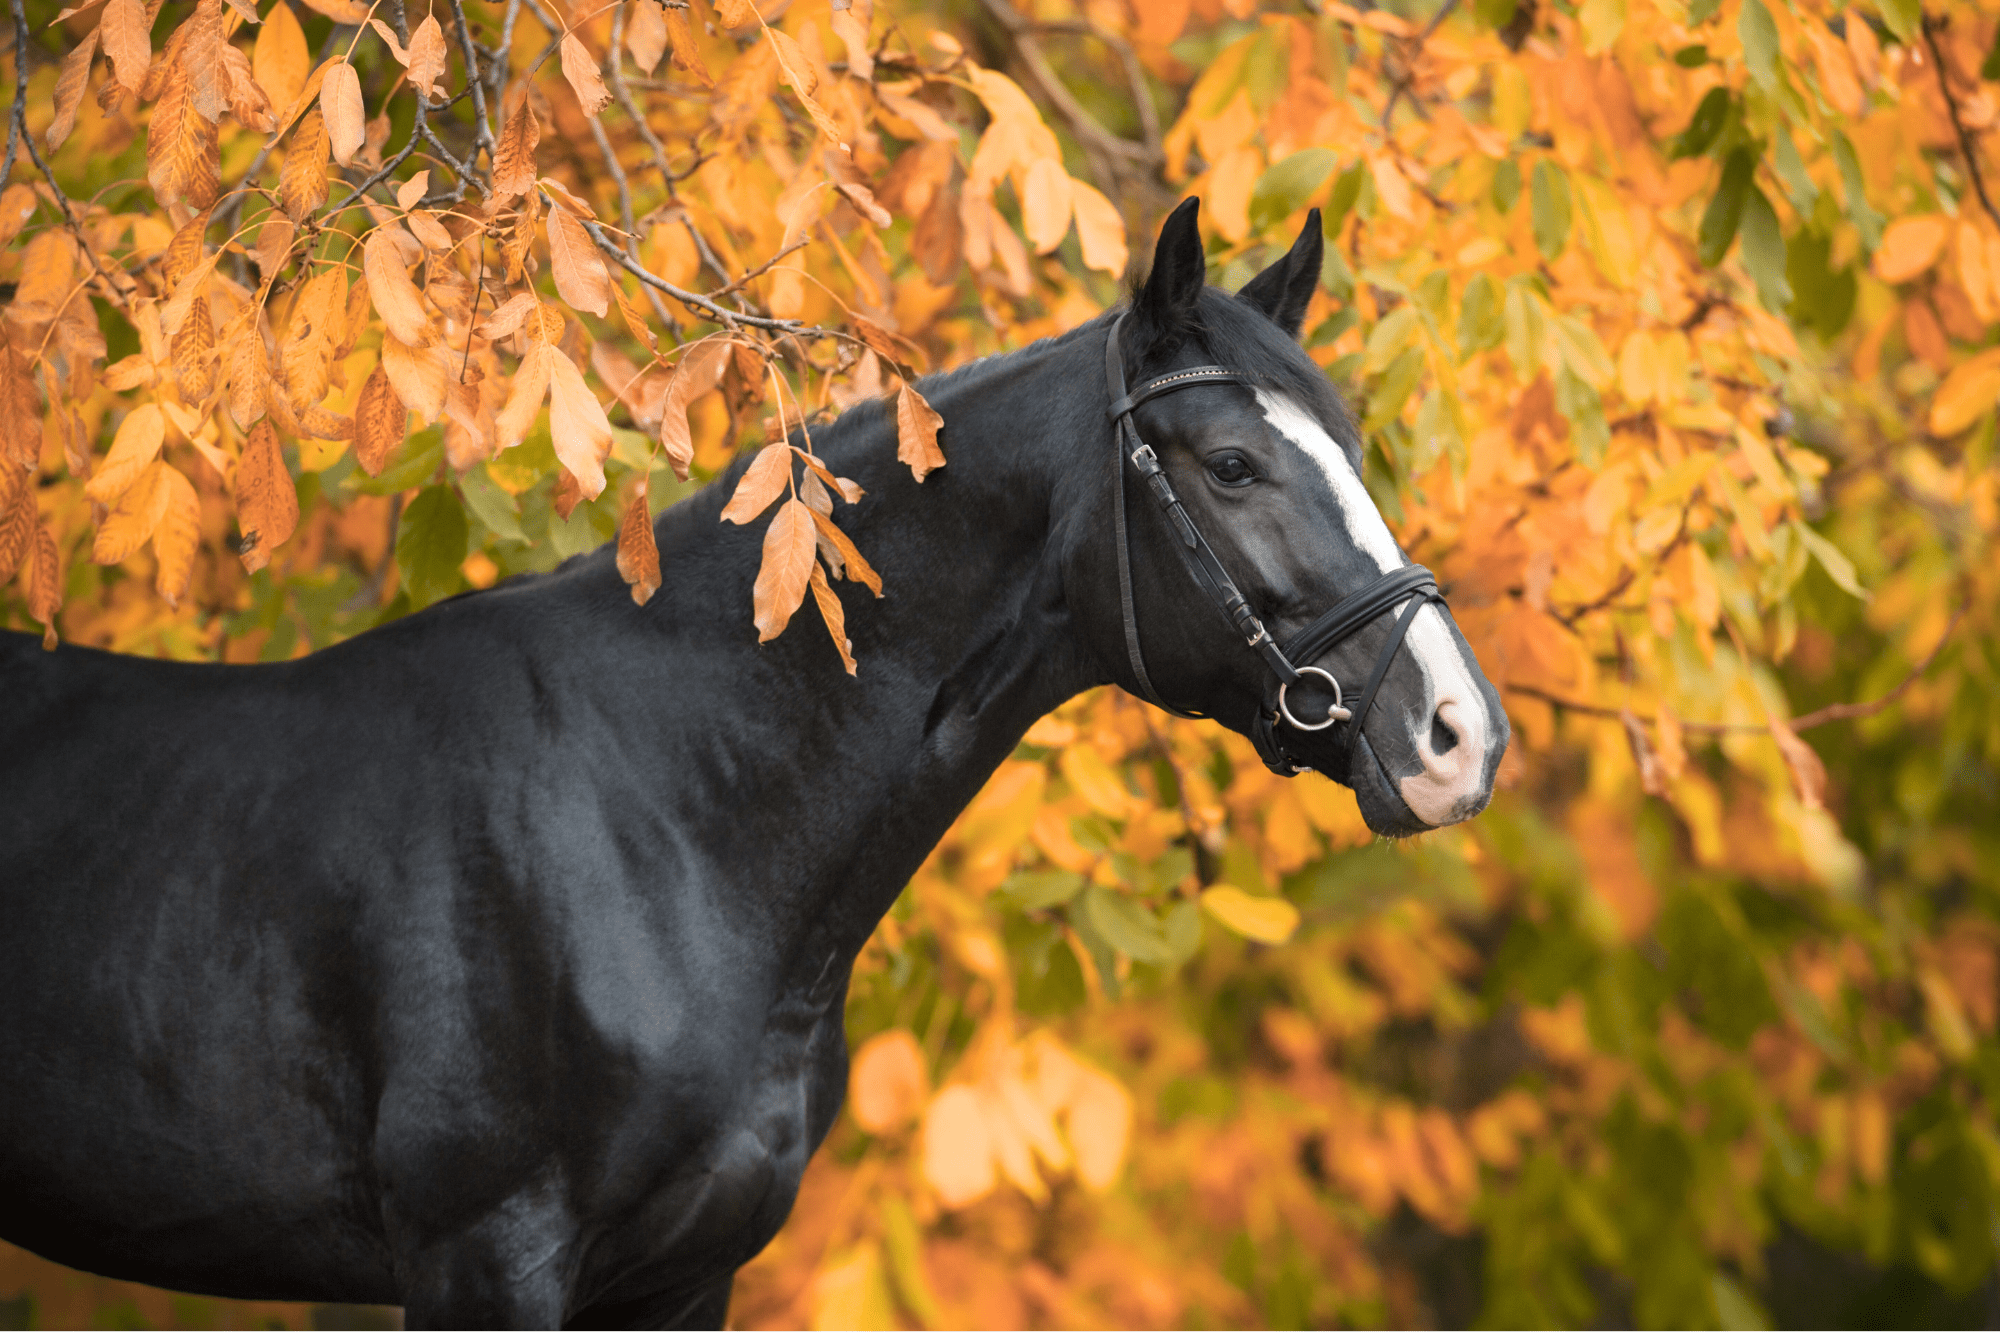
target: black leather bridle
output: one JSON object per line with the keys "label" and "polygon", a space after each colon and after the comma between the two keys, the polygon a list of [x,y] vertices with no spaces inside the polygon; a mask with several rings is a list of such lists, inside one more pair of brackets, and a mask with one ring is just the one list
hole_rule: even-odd
{"label": "black leather bridle", "polygon": [[[1126,519],[1124,468],[1128,461],[1148,488],[1176,537],[1174,548],[1191,577],[1250,648],[1262,656],[1274,676],[1250,732],[1259,756],[1273,772],[1290,777],[1310,767],[1289,755],[1278,729],[1281,725],[1311,733],[1348,721],[1346,759],[1351,765],[1362,726],[1382,682],[1416,615],[1429,601],[1445,604],[1431,571],[1414,564],[1387,572],[1342,600],[1281,646],[1276,642],[1241,593],[1179,499],[1155,451],[1140,438],[1131,414],[1146,401],[1182,389],[1215,384],[1254,385],[1249,378],[1214,364],[1170,372],[1127,392],[1119,334],[1125,315],[1112,324],[1106,355],[1107,379],[1118,460],[1113,475],[1114,532],[1125,645],[1142,696],[1165,711],[1186,718],[1205,716],[1167,704],[1151,681],[1141,650],[1134,600]],[[1310,663],[1404,600],[1408,601],[1352,709],[1343,706],[1344,691],[1331,673]],[[1307,675],[1318,676],[1334,689],[1335,700],[1324,719],[1314,724],[1300,720],[1289,707],[1287,690]]]}

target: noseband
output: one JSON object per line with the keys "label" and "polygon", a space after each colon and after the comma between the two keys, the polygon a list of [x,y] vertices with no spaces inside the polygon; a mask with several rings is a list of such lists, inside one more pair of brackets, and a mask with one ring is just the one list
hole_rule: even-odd
{"label": "noseband", "polygon": [[[1431,601],[1445,604],[1431,572],[1411,564],[1385,573],[1342,600],[1281,646],[1276,642],[1240,592],[1180,500],[1154,450],[1140,439],[1132,414],[1145,401],[1183,389],[1220,383],[1254,387],[1253,381],[1223,367],[1210,365],[1170,372],[1127,392],[1119,334],[1125,315],[1112,324],[1106,355],[1107,379],[1119,461],[1113,479],[1114,532],[1125,643],[1133,673],[1145,699],[1169,713],[1188,718],[1205,716],[1167,704],[1154,686],[1144,663],[1136,618],[1125,510],[1124,464],[1128,461],[1147,487],[1177,538],[1173,548],[1193,580],[1250,648],[1261,655],[1274,677],[1252,726],[1250,735],[1260,757],[1273,772],[1290,777],[1309,768],[1289,755],[1278,728],[1282,725],[1303,732],[1323,731],[1338,722],[1348,722],[1345,752],[1351,766],[1362,726],[1380,686],[1417,613]],[[1379,654],[1354,708],[1345,707],[1341,684],[1324,668],[1293,663],[1313,661],[1406,599],[1408,603]],[[1336,699],[1324,718],[1314,723],[1297,718],[1287,701],[1288,688],[1310,674],[1332,687]]]}

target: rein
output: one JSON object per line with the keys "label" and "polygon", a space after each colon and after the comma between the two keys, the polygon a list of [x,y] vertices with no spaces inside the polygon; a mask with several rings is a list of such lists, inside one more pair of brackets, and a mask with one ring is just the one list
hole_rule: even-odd
{"label": "rein", "polygon": [[[1263,658],[1275,679],[1251,728],[1251,739],[1265,765],[1282,776],[1293,776],[1309,768],[1287,752],[1278,729],[1281,724],[1302,732],[1323,731],[1338,722],[1350,722],[1346,750],[1350,765],[1360,732],[1380,686],[1417,613],[1430,601],[1445,602],[1430,571],[1414,563],[1385,573],[1343,599],[1282,645],[1275,641],[1232,579],[1180,500],[1155,451],[1140,438],[1132,414],[1139,405],[1165,394],[1203,385],[1226,384],[1254,387],[1253,381],[1224,367],[1211,365],[1171,372],[1127,391],[1119,333],[1126,315],[1121,314],[1112,326],[1106,352],[1107,383],[1118,458],[1113,477],[1114,532],[1124,637],[1130,663],[1143,696],[1157,707],[1184,719],[1205,716],[1167,704],[1153,683],[1144,662],[1136,616],[1126,515],[1124,469],[1128,461],[1147,487],[1177,538],[1173,548],[1192,579],[1249,647]],[[1344,706],[1343,688],[1331,673],[1315,665],[1295,666],[1323,655],[1407,598],[1408,603],[1379,655],[1353,709]],[[1320,722],[1303,722],[1289,707],[1287,691],[1309,674],[1330,684],[1336,699]]]}

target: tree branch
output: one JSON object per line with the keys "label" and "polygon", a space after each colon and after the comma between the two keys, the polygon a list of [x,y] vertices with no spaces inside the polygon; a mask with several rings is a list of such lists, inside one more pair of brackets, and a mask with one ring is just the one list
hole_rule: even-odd
{"label": "tree branch", "polygon": [[1945,104],[1973,185],[1982,206],[1991,220],[2000,226],[2000,214],[1989,196],[1977,156],[1976,147],[1962,119],[1958,105],[1949,87],[1946,61],[1935,35],[1936,30],[1944,21],[1924,14],[1921,25],[1924,38],[1933,59],[1938,86]]}

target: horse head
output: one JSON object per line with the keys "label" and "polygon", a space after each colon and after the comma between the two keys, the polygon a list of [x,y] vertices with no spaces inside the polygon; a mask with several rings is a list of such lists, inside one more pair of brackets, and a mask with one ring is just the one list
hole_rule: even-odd
{"label": "horse head", "polygon": [[1152,271],[1111,333],[1107,351],[1113,420],[1122,493],[1087,562],[1094,645],[1122,685],[1175,710],[1209,715],[1254,739],[1268,764],[1286,774],[1313,768],[1353,788],[1368,825],[1382,835],[1403,835],[1462,821],[1485,808],[1510,732],[1500,699],[1425,573],[1407,560],[1363,483],[1360,433],[1335,389],[1299,345],[1298,334],[1323,261],[1317,209],[1289,252],[1232,296],[1208,286],[1195,200],[1188,200],[1163,225]]}

